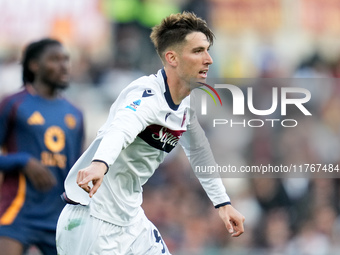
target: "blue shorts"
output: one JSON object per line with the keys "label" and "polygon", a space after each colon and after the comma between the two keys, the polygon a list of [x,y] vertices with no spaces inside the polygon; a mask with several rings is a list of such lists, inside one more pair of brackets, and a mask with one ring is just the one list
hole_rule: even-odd
{"label": "blue shorts", "polygon": [[31,245],[35,245],[44,255],[57,255],[56,244],[56,235],[55,231],[50,230],[46,230],[34,229],[23,225],[15,224],[10,225],[4,225],[0,226],[0,236],[5,237],[11,238],[16,240],[23,244],[25,252]]}

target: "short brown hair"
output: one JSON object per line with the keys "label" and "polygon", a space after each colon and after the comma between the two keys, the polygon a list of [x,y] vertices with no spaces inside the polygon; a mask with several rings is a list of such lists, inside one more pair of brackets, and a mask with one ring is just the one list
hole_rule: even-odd
{"label": "short brown hair", "polygon": [[194,13],[188,12],[182,12],[184,13],[173,14],[163,19],[161,23],[153,27],[150,37],[153,43],[158,54],[163,61],[164,58],[163,53],[169,46],[173,46],[184,42],[187,35],[193,32],[201,32],[205,34],[211,46],[213,43],[214,35],[207,25],[206,21],[198,17]]}

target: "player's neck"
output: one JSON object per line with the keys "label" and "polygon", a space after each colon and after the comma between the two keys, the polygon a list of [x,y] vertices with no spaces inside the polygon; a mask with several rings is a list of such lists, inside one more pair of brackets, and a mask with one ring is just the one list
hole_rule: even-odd
{"label": "player's neck", "polygon": [[179,105],[185,97],[186,97],[190,94],[190,90],[188,85],[183,81],[174,73],[172,73],[171,69],[165,69],[167,76],[167,81],[169,88],[170,94],[173,101],[176,105]]}
{"label": "player's neck", "polygon": [[53,99],[57,97],[58,93],[56,89],[51,86],[49,86],[46,84],[38,82],[33,82],[35,83],[26,85],[27,90],[32,94],[35,94],[47,99]]}

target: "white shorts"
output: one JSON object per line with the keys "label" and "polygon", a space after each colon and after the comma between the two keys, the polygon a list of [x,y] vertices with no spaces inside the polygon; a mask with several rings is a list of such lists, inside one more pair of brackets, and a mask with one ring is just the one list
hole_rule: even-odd
{"label": "white shorts", "polygon": [[89,214],[89,206],[75,205],[67,204],[61,214],[58,221],[56,238],[58,255],[120,255],[145,255],[170,255],[169,251],[155,226],[145,216],[141,220],[132,225],[126,226],[118,226],[99,219],[94,217]]}

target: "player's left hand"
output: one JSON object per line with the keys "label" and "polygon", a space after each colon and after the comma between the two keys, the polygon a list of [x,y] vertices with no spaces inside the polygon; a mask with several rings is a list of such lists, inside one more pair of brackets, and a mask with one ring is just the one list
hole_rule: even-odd
{"label": "player's left hand", "polygon": [[[85,168],[78,171],[77,178],[77,183],[79,187],[80,187],[87,192],[88,192],[90,197],[91,197],[96,193],[102,182],[104,176],[107,171],[107,169],[106,165],[100,162],[92,162],[89,166]],[[88,185],[92,181],[93,186],[92,188]]]}
{"label": "player's left hand", "polygon": [[245,217],[232,206],[230,205],[226,205],[219,208],[219,215],[224,222],[227,229],[229,233],[230,233],[232,237],[237,237],[241,235],[244,231],[244,226],[243,224],[245,220]]}

